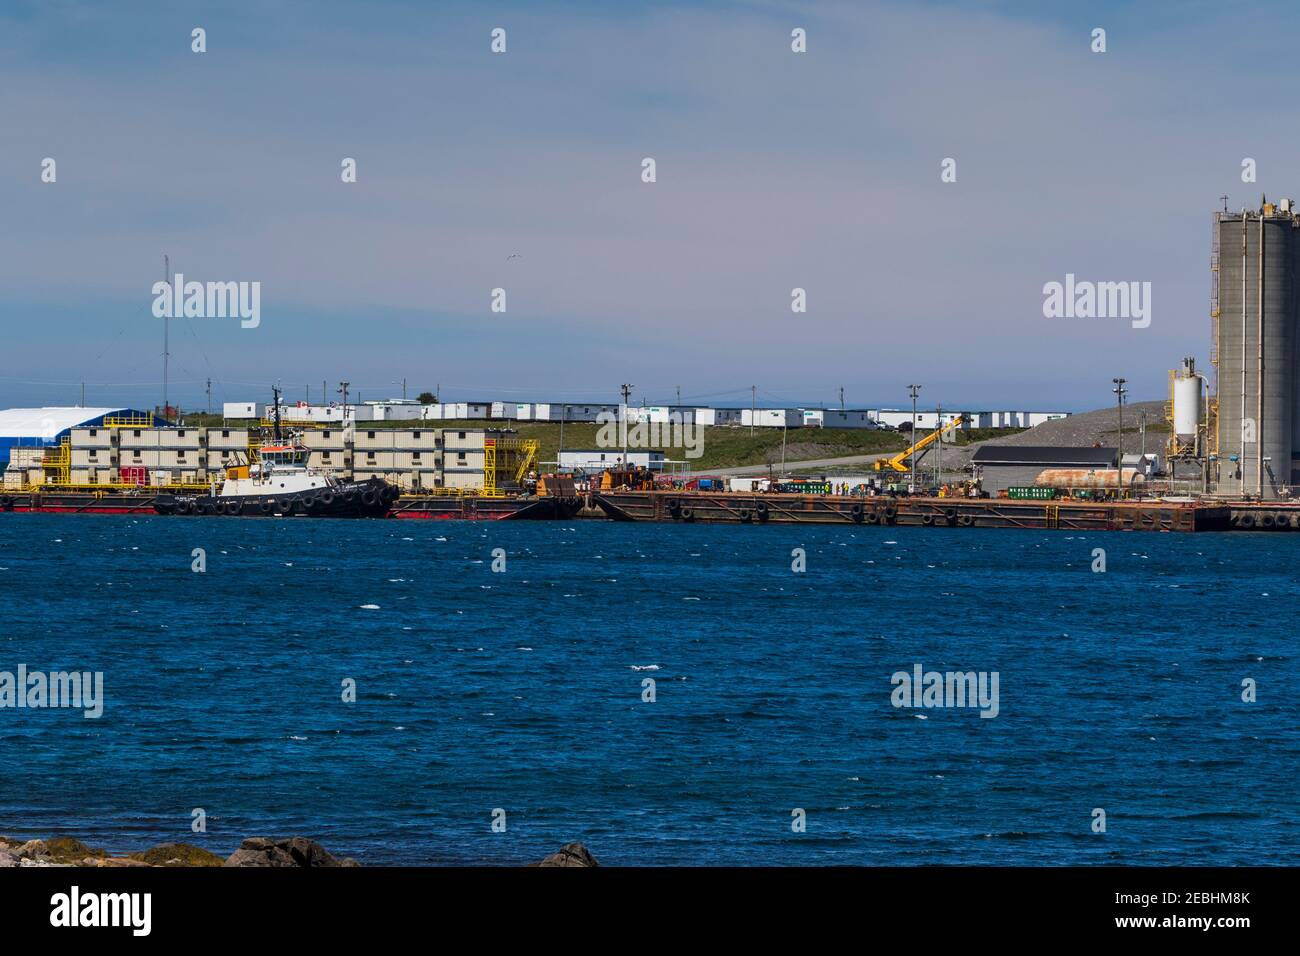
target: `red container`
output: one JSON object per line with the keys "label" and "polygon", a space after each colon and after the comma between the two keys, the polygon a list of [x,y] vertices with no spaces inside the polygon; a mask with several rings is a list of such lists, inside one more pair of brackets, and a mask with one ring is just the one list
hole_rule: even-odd
{"label": "red container", "polygon": [[128,466],[119,468],[119,477],[121,482],[125,484],[133,484],[139,486],[143,486],[147,484],[148,478],[148,473],[147,468],[140,466]]}

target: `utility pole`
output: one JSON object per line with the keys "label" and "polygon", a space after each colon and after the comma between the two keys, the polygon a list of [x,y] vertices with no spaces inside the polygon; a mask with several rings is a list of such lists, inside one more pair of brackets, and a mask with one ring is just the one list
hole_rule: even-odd
{"label": "utility pole", "polygon": [[786,470],[786,448],[788,428],[787,427],[787,423],[783,418],[783,435],[781,461],[781,476],[784,478]]}
{"label": "utility pole", "polygon": [[621,432],[623,453],[622,458],[623,467],[627,469],[628,463],[627,432],[627,408],[631,390],[636,386],[629,384],[622,384],[621,389],[623,401],[621,412]]}
{"label": "utility pole", "polygon": [[404,377],[402,381],[402,396],[404,402],[407,398],[407,379]]}
{"label": "utility pole", "polygon": [[1127,391],[1125,387],[1126,379],[1119,377],[1112,379],[1114,385],[1112,391],[1116,394],[1118,411],[1117,485],[1121,498],[1123,494],[1123,424],[1122,413],[1125,395]]}
{"label": "utility pole", "polygon": [[756,413],[756,386],[751,385],[751,391],[752,395],[751,402],[751,428],[750,435],[752,436],[754,432]]}
{"label": "utility pole", "polygon": [[943,428],[942,407],[941,404],[936,406],[936,428],[938,431],[938,436],[936,449],[935,487],[938,488],[941,484],[941,465],[943,434]]}
{"label": "utility pole", "polygon": [[[912,415],[910,440],[913,447],[916,443],[917,398],[920,390],[923,386],[919,384],[908,384],[908,388],[912,403]],[[915,450],[909,457],[909,492],[914,493],[916,485],[916,459]]]}
{"label": "utility pole", "polygon": [[676,388],[676,393],[677,405],[680,406],[681,404],[681,388],[679,384]]}
{"label": "utility pole", "polygon": [[841,411],[843,411],[845,407],[844,394],[844,387],[840,385],[839,391],[839,395],[840,401]]}
{"label": "utility pole", "polygon": [[345,381],[341,381],[338,391],[341,394],[343,406],[342,419],[343,426],[346,428],[347,423],[348,393],[349,382]]}
{"label": "utility pole", "polygon": [[85,407],[85,384],[82,380],[81,387],[81,398],[80,407]]}
{"label": "utility pole", "polygon": [[[164,312],[163,320],[164,336],[163,371],[163,402],[162,415],[168,421],[168,384],[169,362],[169,335],[168,312]],[[165,253],[164,257],[166,285],[171,286],[169,256]],[[172,301],[174,310],[176,303]]]}
{"label": "utility pole", "polygon": [[206,381],[207,408],[209,417],[212,413],[211,390],[211,379],[209,376]]}

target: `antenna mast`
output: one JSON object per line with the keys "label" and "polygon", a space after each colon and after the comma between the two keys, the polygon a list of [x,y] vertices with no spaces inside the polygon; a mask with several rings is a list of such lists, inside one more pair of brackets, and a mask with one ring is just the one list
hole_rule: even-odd
{"label": "antenna mast", "polygon": [[[170,421],[168,414],[168,381],[169,359],[169,338],[168,313],[164,313],[163,319],[164,337],[163,370],[163,400],[162,415],[164,419]],[[168,285],[171,285],[169,257],[166,253],[164,257],[165,269],[165,279]],[[171,307],[175,308],[174,300]]]}
{"label": "antenna mast", "polygon": [[273,415],[274,437],[277,443],[282,442],[281,425],[280,400],[280,390],[279,386],[272,386],[273,392]]}

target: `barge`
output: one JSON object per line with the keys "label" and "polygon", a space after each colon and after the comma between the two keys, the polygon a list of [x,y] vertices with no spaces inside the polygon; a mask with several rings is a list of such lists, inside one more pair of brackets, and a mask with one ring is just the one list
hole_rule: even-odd
{"label": "barge", "polygon": [[1015,500],[1011,499],[923,497],[858,497],[771,493],[759,494],[665,490],[599,491],[591,497],[607,516],[617,521],[700,522],[743,524],[842,524],[1097,531],[1122,530],[1184,532],[1229,530],[1232,526],[1230,506],[1219,503],[1148,501]]}
{"label": "barge", "polygon": [[[540,519],[568,520],[574,518],[582,506],[581,499],[574,497],[537,496],[516,498],[469,495],[457,496],[445,495],[435,496],[405,495],[392,502],[384,504],[375,516],[411,519],[473,520]],[[0,494],[0,512],[141,515],[157,515],[159,508],[174,506],[175,498],[171,493],[143,488],[137,491],[63,492],[47,488],[39,491]],[[191,512],[198,515],[232,516],[261,514],[256,505],[242,507],[237,511],[196,509]],[[308,516],[316,516],[315,508],[301,511]]]}

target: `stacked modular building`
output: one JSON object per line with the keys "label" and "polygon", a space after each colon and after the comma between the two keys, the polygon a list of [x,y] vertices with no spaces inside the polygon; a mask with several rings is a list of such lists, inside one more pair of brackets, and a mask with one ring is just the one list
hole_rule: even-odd
{"label": "stacked modular building", "polygon": [[[10,435],[10,462],[4,473],[5,489],[14,490],[50,482],[84,486],[135,485],[202,485],[223,478],[226,467],[250,460],[250,429],[235,427],[174,427],[159,419],[129,410],[45,409],[37,411],[68,413],[42,416],[51,423],[38,434]],[[309,450],[309,466],[349,479],[379,477],[409,489],[482,489],[488,441],[496,436],[483,429],[324,427],[303,429],[303,441]],[[11,424],[20,417],[0,411],[0,425]],[[82,422],[63,428],[57,427],[76,418]]]}

